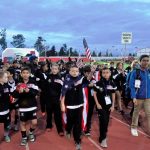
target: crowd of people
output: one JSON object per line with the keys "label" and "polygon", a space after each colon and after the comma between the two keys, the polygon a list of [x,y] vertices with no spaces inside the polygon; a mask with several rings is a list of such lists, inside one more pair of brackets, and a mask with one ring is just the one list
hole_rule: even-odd
{"label": "crowd of people", "polygon": [[[59,137],[64,135],[70,140],[72,133],[75,143],[76,149],[81,150],[81,136],[85,135],[89,136],[92,129],[92,120],[93,112],[96,110],[99,121],[99,142],[102,147],[108,147],[107,142],[107,135],[110,117],[110,113],[116,110],[122,115],[125,115],[124,107],[128,107],[129,103],[132,104],[132,109],[130,115],[132,119],[131,128],[131,134],[134,136],[138,136],[138,120],[140,111],[143,107],[147,118],[149,132],[150,130],[150,80],[149,55],[142,55],[139,59],[132,62],[131,66],[124,68],[124,62],[112,62],[108,65],[99,65],[95,63],[90,64],[86,64],[81,67],[78,66],[76,61],[69,60],[68,62],[61,61],[57,63],[52,63],[48,61],[42,62],[38,62],[38,58],[34,57],[28,62],[21,61],[16,60],[12,63],[7,62],[1,63],[0,78],[0,123],[4,123],[4,138],[7,143],[11,142],[10,132],[11,128],[15,131],[20,131],[22,136],[20,145],[25,146],[28,141],[35,142],[36,138],[34,132],[37,126],[38,121],[37,117],[40,113],[37,113],[38,107],[38,101],[39,101],[41,115],[46,117],[46,124],[45,128],[48,133],[53,129],[53,121],[52,117],[54,114],[54,119]],[[86,126],[83,128],[82,120],[84,103],[84,98],[83,89],[86,88],[88,92],[87,96],[88,105],[86,122]],[[62,115],[65,113],[66,117],[66,122],[64,123]],[[30,120],[30,128],[27,132],[27,124]]]}

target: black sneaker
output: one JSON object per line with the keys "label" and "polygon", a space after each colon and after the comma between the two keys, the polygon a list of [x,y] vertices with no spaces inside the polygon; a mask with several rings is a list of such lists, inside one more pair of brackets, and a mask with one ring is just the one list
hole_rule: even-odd
{"label": "black sneaker", "polygon": [[33,133],[29,133],[28,138],[30,142],[35,142],[35,135]]}
{"label": "black sneaker", "polygon": [[125,113],[122,109],[120,112],[123,117]]}
{"label": "black sneaker", "polygon": [[22,138],[20,146],[21,145],[22,146],[26,146],[27,144],[27,138]]}

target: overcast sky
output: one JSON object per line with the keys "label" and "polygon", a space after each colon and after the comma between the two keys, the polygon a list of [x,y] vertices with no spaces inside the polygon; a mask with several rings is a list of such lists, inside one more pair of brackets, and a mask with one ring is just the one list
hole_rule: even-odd
{"label": "overcast sky", "polygon": [[67,43],[67,45],[78,49],[82,51],[83,49],[82,40],[84,36],[86,38],[89,46],[92,50],[101,50],[112,49],[112,51],[120,51],[123,46],[121,44],[121,32],[133,32],[133,43],[127,46],[128,50],[135,50],[135,47],[143,48],[146,47],[150,47],[150,0],[12,0],[0,0],[0,28],[7,28],[7,39],[10,43],[13,34],[22,34],[25,36],[27,45],[32,46],[35,42],[37,36],[42,36],[46,39],[46,43],[51,46],[55,44],[58,49],[63,43]]}

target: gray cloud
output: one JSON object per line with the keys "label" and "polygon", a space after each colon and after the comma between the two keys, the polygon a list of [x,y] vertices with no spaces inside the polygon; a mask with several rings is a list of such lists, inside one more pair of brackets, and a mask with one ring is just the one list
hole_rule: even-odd
{"label": "gray cloud", "polygon": [[49,44],[54,44],[59,45],[64,43],[68,43],[69,45],[77,48],[82,50],[82,38],[86,37],[88,41],[91,48],[94,49],[94,48],[101,49],[101,48],[106,49],[114,45],[121,47],[121,32],[126,31],[133,32],[133,44],[129,46],[132,50],[136,46],[146,47],[149,46],[149,41],[148,41],[150,33],[149,29],[150,23],[150,3],[146,0],[142,1],[138,0],[122,0],[124,1],[114,0],[107,1],[105,0],[76,0],[72,1],[66,0],[42,0],[44,1],[36,0],[14,0],[13,2],[9,0],[0,1],[0,15],[1,21],[0,28],[7,28],[8,32],[8,39],[10,42],[12,34],[23,33],[27,40],[28,45],[33,45],[34,42],[37,36],[42,35],[46,39]]}

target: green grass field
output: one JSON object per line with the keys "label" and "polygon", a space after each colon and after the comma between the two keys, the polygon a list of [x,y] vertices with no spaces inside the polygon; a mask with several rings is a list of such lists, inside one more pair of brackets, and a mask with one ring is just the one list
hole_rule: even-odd
{"label": "green grass field", "polygon": [[[108,61],[96,61],[96,64],[102,65],[103,64],[108,64],[109,66],[110,62]],[[126,68],[130,65],[128,63],[124,63],[124,68]],[[120,61],[115,61],[114,60],[115,64],[118,64],[116,63]]]}

